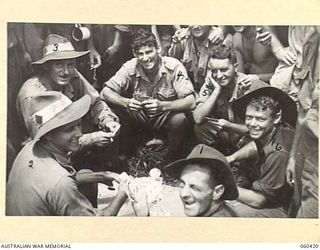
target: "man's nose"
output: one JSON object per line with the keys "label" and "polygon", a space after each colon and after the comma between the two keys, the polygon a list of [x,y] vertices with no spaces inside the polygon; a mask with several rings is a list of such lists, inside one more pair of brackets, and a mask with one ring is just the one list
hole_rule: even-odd
{"label": "man's nose", "polygon": [[148,60],[148,56],[145,54],[143,55],[142,56],[142,60],[144,61]]}
{"label": "man's nose", "polygon": [[250,125],[250,126],[254,127],[257,126],[257,121],[254,117],[252,120],[251,118]]}
{"label": "man's nose", "polygon": [[64,65],[63,69],[63,73],[67,75],[71,72],[70,71],[68,67],[68,65]]}
{"label": "man's nose", "polygon": [[223,76],[222,72],[219,70],[217,72],[217,78],[221,79]]}
{"label": "man's nose", "polygon": [[184,187],[180,188],[180,194],[181,198],[186,198],[190,196],[190,189],[185,185]]}
{"label": "man's nose", "polygon": [[74,130],[74,134],[79,137],[83,136],[82,135],[82,131],[79,125],[77,126],[76,126]]}

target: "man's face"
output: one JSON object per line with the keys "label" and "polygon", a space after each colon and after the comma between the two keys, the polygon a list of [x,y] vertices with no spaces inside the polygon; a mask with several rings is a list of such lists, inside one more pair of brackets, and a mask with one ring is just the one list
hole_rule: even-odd
{"label": "man's face", "polygon": [[184,206],[184,211],[187,216],[202,216],[210,210],[213,201],[212,197],[213,193],[213,189],[210,185],[211,178],[209,170],[201,167],[195,164],[191,165],[188,165],[182,170],[180,178],[179,187],[179,194]]}
{"label": "man's face", "polygon": [[49,141],[53,144],[64,153],[72,152],[76,152],[80,150],[79,138],[83,135],[80,129],[80,120],[76,120],[78,121],[75,121],[60,127],[48,133],[46,137],[48,141]]}
{"label": "man's face", "polygon": [[234,81],[236,73],[235,69],[235,65],[232,63],[230,59],[224,59],[210,58],[208,65],[208,67],[211,73],[213,78],[219,85],[223,87],[227,86],[232,82]]}
{"label": "man's face", "polygon": [[246,30],[247,28],[247,26],[232,26],[235,31],[240,33]]}
{"label": "man's face", "polygon": [[56,84],[60,85],[64,85],[68,84],[73,76],[74,76],[76,67],[76,60],[74,59],[67,59],[65,60],[59,60],[49,61],[46,66],[47,72],[49,76]]}
{"label": "man's face", "polygon": [[156,47],[152,46],[143,46],[134,52],[135,57],[137,58],[139,62],[142,66],[144,70],[149,71],[153,70],[157,65],[159,58],[158,52]]}
{"label": "man's face", "polygon": [[272,114],[272,110],[269,109],[265,110],[257,110],[256,106],[248,105],[246,109],[245,118],[245,123],[248,128],[249,132],[251,138],[255,140],[260,139],[260,140],[265,138],[270,134],[273,129],[275,125],[279,120],[279,117],[274,117]]}
{"label": "man's face", "polygon": [[200,25],[191,25],[190,27],[189,25],[192,35],[196,38],[202,38],[208,35],[211,28],[211,26],[207,25],[202,26]]}

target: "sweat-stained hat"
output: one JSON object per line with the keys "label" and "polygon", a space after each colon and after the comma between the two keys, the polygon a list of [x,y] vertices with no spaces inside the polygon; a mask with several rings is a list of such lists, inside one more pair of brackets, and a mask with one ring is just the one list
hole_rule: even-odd
{"label": "sweat-stained hat", "polygon": [[239,194],[236,184],[235,179],[227,161],[225,156],[217,150],[213,148],[203,144],[197,145],[187,157],[186,159],[181,159],[171,163],[164,167],[165,171],[171,170],[175,177],[179,177],[184,167],[189,164],[208,163],[208,167],[214,168],[214,173],[216,173],[224,186],[225,190],[221,198],[225,200],[232,200],[237,199]]}
{"label": "sweat-stained hat", "polygon": [[91,103],[91,99],[89,95],[86,95],[73,103],[68,97],[59,92],[53,91],[49,91],[38,95],[33,96],[31,100],[32,104],[33,111],[31,117],[32,129],[35,142],[36,141],[49,132],[57,128],[77,120],[83,117],[89,110]]}
{"label": "sweat-stained hat", "polygon": [[282,111],[282,121],[289,123],[291,126],[295,127],[297,118],[297,107],[295,103],[286,93],[279,89],[275,87],[273,87],[266,83],[260,80],[254,80],[244,94],[244,95],[238,98],[231,103],[231,106],[235,114],[239,115],[240,118],[244,120],[246,108],[251,99],[260,96],[268,96],[272,98],[280,103],[280,107]]}
{"label": "sweat-stained hat", "polygon": [[48,61],[52,60],[56,60],[71,59],[78,58],[87,54],[91,52],[89,51],[76,51],[70,41],[66,38],[59,35],[54,34],[50,34],[47,38],[44,43],[43,53],[43,57],[37,61],[31,63],[34,65],[40,65]]}

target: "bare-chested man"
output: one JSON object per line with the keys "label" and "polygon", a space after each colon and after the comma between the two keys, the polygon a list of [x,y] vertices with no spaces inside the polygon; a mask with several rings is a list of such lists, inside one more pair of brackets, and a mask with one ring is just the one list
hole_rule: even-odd
{"label": "bare-chested man", "polygon": [[237,59],[239,72],[242,72],[249,75],[248,77],[248,81],[255,79],[259,79],[263,81],[268,82],[273,74],[278,63],[278,61],[269,46],[264,46],[261,42],[256,39],[257,33],[261,33],[262,31],[261,27],[257,26],[232,26],[236,32],[234,35],[233,40],[234,49]]}

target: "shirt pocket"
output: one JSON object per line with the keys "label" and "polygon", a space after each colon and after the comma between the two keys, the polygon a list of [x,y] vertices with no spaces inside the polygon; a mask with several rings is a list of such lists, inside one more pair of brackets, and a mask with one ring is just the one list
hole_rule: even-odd
{"label": "shirt pocket", "polygon": [[156,93],[157,97],[158,100],[163,101],[172,101],[177,99],[177,95],[176,91],[172,88],[164,87],[160,88],[159,88]]}

